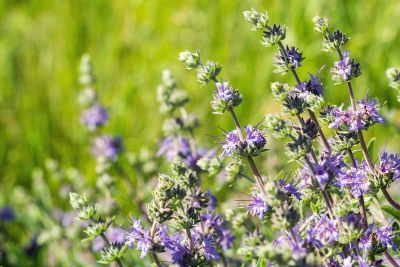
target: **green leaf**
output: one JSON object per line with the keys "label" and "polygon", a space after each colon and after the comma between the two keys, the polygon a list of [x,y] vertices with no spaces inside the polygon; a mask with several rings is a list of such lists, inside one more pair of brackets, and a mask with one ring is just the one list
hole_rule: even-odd
{"label": "green leaf", "polygon": [[394,217],[396,220],[400,222],[400,211],[394,208],[395,207],[387,206],[383,206],[382,209],[383,210],[387,213]]}
{"label": "green leaf", "polygon": [[267,267],[267,260],[265,258],[262,258],[258,259],[258,261],[256,267]]}
{"label": "green leaf", "polygon": [[367,147],[368,151],[371,156],[374,155],[374,151],[376,138],[374,137],[370,139],[367,145]]}

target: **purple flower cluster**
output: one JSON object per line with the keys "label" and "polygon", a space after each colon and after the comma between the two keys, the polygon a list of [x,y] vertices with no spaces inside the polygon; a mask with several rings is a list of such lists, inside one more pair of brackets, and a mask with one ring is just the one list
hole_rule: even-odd
{"label": "purple flower cluster", "polygon": [[259,217],[262,220],[269,209],[269,208],[265,200],[263,195],[260,193],[255,193],[257,194],[252,194],[252,199],[250,200],[250,204],[247,205],[246,208],[249,212],[251,215]]}
{"label": "purple flower cluster", "polygon": [[351,77],[352,70],[352,66],[351,61],[349,57],[349,53],[348,52],[344,52],[343,55],[343,59],[337,62],[335,62],[335,67],[337,71],[338,74],[343,77],[344,80],[349,80]]}
{"label": "purple flower cluster", "polygon": [[[164,245],[166,249],[168,249],[171,256],[171,262],[181,267],[188,266],[192,266],[192,261],[196,259],[194,253],[201,253],[208,260],[219,260],[220,256],[215,247],[215,240],[210,236],[205,235],[197,231],[192,231],[191,239],[192,243],[180,233],[176,233],[172,236],[168,236],[168,234],[165,230],[160,236],[160,239]],[[190,242],[195,246],[192,250],[190,247]]]}
{"label": "purple flower cluster", "polygon": [[[341,173],[341,169],[345,165],[343,161],[344,155],[339,153],[337,154],[327,154],[322,156],[320,163],[311,163],[315,173],[315,177],[322,188],[323,188],[331,181],[333,177]],[[305,167],[300,171],[299,175],[301,179],[301,183],[300,183],[302,187],[307,187],[312,185],[312,178],[314,175],[312,171],[308,167]]]}
{"label": "purple flower cluster", "polygon": [[197,230],[209,233],[214,239],[217,244],[225,250],[231,248],[235,239],[235,237],[231,231],[228,228],[227,222],[219,215],[211,214],[205,214],[201,216],[202,223],[201,227],[199,224]]}
{"label": "purple flower cluster", "polygon": [[10,206],[6,206],[2,208],[0,208],[0,222],[8,222],[13,221],[16,217],[14,209],[13,210]]}
{"label": "purple flower cluster", "polygon": [[249,153],[257,152],[263,149],[266,144],[266,140],[262,132],[254,126],[249,125],[244,128],[246,135],[244,142],[241,142],[239,136],[239,130],[236,129],[230,132],[226,132],[225,141],[223,144],[223,149],[222,158],[228,155],[239,154],[239,155],[243,154],[244,150],[248,148]]}
{"label": "purple flower cluster", "polygon": [[358,63],[356,63],[354,59],[350,59],[349,54],[348,52],[344,52],[342,60],[335,62],[334,66],[331,70],[332,75],[334,80],[338,82],[344,81],[348,81],[355,77],[359,76],[361,74],[360,67]]}
{"label": "purple flower cluster", "polygon": [[198,149],[195,154],[191,148],[189,140],[181,136],[176,137],[168,136],[162,140],[159,144],[159,149],[157,153],[157,157],[164,156],[170,163],[178,159],[182,160],[189,166],[193,169],[198,169],[197,162],[200,158],[209,157],[215,152],[211,151],[208,151],[204,149]]}
{"label": "purple flower cluster", "polygon": [[[118,227],[109,227],[105,233],[104,233],[110,243],[115,244],[115,243],[120,244],[124,243],[126,234],[124,230]],[[106,245],[103,239],[99,236],[93,241],[92,247],[93,251],[100,251]]]}
{"label": "purple flower cluster", "polygon": [[292,48],[287,47],[286,49],[286,53],[289,63],[289,65],[294,66],[292,67],[296,68],[302,65],[301,64],[301,63],[304,59],[301,52],[295,47],[290,47]]}
{"label": "purple flower cluster", "polygon": [[338,220],[336,219],[331,219],[325,214],[316,220],[316,224],[310,227],[307,233],[307,242],[314,244],[319,247],[326,245],[331,245],[338,241],[339,237]]}
{"label": "purple flower cluster", "polygon": [[378,112],[380,108],[377,100],[363,99],[357,103],[359,108],[356,112],[349,108],[349,110],[345,111],[343,110],[342,106],[338,107],[333,107],[329,112],[333,119],[333,120],[329,125],[330,128],[334,128],[343,130],[347,130],[351,132],[355,132],[360,130],[364,130],[375,123],[383,123],[384,121],[382,117]]}
{"label": "purple flower cluster", "polygon": [[378,168],[381,174],[386,176],[393,181],[400,179],[400,156],[397,154],[391,154],[387,152],[383,152],[382,154],[381,152]]}
{"label": "purple flower cluster", "polygon": [[233,99],[234,95],[234,90],[229,86],[229,82],[223,82],[221,83],[216,83],[217,91],[217,96],[225,102],[227,103]]}
{"label": "purple flower cluster", "polygon": [[94,105],[83,111],[80,118],[82,124],[86,126],[89,130],[94,130],[101,126],[103,126],[108,120],[108,113],[106,109],[102,107],[98,104],[94,104]]}
{"label": "purple flower cluster", "polygon": [[368,170],[367,166],[365,162],[361,163],[363,164],[358,164],[357,168],[353,167],[349,167],[346,169],[343,168],[341,173],[337,177],[337,184],[340,188],[349,190],[353,196],[357,196],[357,197],[370,192],[370,184],[368,176],[368,172],[365,170]]}
{"label": "purple flower cluster", "polygon": [[293,184],[294,183],[291,183],[287,184],[284,180],[280,180],[279,182],[280,186],[287,194],[292,195],[298,199],[299,200],[301,200],[301,193],[299,193]]}
{"label": "purple flower cluster", "polygon": [[221,156],[223,158],[227,156],[227,155],[231,155],[234,151],[241,149],[242,149],[243,145],[239,138],[238,130],[236,129],[230,132],[227,132],[225,137],[225,141],[223,144],[223,152]]}
{"label": "purple flower cluster", "polygon": [[98,159],[102,159],[115,161],[120,153],[123,149],[123,147],[121,138],[117,137],[113,137],[106,135],[101,135],[103,136],[96,137],[93,142],[92,152]]}
{"label": "purple flower cluster", "polygon": [[359,245],[360,249],[368,251],[369,250],[379,245],[384,247],[385,248],[392,248],[397,249],[397,248],[393,240],[395,236],[393,230],[391,226],[378,227],[371,224],[361,237],[359,241]]}
{"label": "purple flower cluster", "polygon": [[250,125],[249,125],[245,127],[245,131],[247,135],[246,140],[247,145],[248,145],[252,148],[261,149],[265,146],[266,142],[266,140],[261,131],[258,129]]}
{"label": "purple flower cluster", "polygon": [[135,244],[137,247],[137,249],[141,251],[141,258],[144,258],[152,247],[153,246],[153,242],[151,237],[150,236],[150,230],[147,228],[142,227],[140,220],[132,219],[132,223],[131,230],[125,237],[125,244],[132,248]]}
{"label": "purple flower cluster", "polygon": [[309,74],[310,78],[309,80],[296,85],[295,87],[298,92],[306,95],[309,93],[319,96],[322,96],[323,92],[323,87],[318,76],[319,75],[315,75]]}

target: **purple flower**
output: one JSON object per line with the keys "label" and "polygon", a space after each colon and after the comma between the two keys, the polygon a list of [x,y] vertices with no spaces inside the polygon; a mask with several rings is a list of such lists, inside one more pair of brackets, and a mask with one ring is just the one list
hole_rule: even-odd
{"label": "purple flower", "polygon": [[[341,169],[344,165],[343,160],[344,156],[339,153],[334,155],[328,154],[323,156],[320,163],[312,163],[313,168],[315,173],[315,177],[322,188],[323,188],[331,181],[332,177],[336,176],[341,173]],[[299,175],[301,178],[301,187],[306,187],[312,185],[312,180],[314,175],[312,171],[307,167],[306,167],[300,171]]]}
{"label": "purple flower", "polygon": [[299,228],[301,228],[301,224],[297,224],[297,225],[293,227],[290,231],[285,231],[284,233],[272,242],[275,247],[279,247],[284,246],[282,247],[286,248],[288,244],[292,250],[293,258],[296,259],[302,258],[306,256],[307,254],[306,243],[302,238],[299,233]]}
{"label": "purple flower", "polygon": [[266,201],[265,201],[263,196],[259,193],[258,194],[254,194],[253,193],[251,202],[246,207],[249,212],[251,215],[259,217],[261,219],[263,218],[265,214],[268,210],[268,207]]}
{"label": "purple flower", "polygon": [[315,95],[322,96],[323,92],[323,87],[319,79],[318,75],[315,75],[309,74],[310,78],[308,82],[307,83],[306,90]]}
{"label": "purple flower", "polygon": [[249,146],[253,148],[260,149],[264,147],[266,143],[266,139],[265,138],[260,130],[250,125],[249,125],[245,127],[245,131],[247,135],[246,138],[246,142]]}
{"label": "purple flower", "polygon": [[234,92],[232,88],[229,86],[229,82],[225,82],[221,83],[216,83],[217,90],[217,94],[219,98],[221,98],[224,102],[228,102],[232,100],[234,96]]}
{"label": "purple flower", "polygon": [[209,190],[208,192],[207,190],[206,195],[208,199],[207,208],[207,210],[210,214],[214,209],[215,211],[216,206],[218,201],[215,195],[213,195]]}
{"label": "purple flower", "polygon": [[349,52],[344,52],[343,55],[343,59],[337,62],[335,62],[335,69],[337,74],[340,75],[343,80],[350,80],[352,73],[352,62],[349,57]]}
{"label": "purple flower", "polygon": [[301,62],[305,59],[302,56],[302,52],[300,52],[297,48],[293,47],[289,48],[288,46],[286,49],[286,52],[289,63],[289,65],[293,66],[295,68],[301,66]]}
{"label": "purple flower", "polygon": [[[125,239],[125,232],[123,229],[116,227],[109,227],[105,233],[106,236],[110,243],[124,243]],[[93,251],[99,251],[103,248],[105,244],[103,239],[100,236],[96,238],[93,243],[92,246]]]}
{"label": "purple flower", "polygon": [[221,156],[223,158],[228,155],[232,154],[235,150],[240,148],[242,145],[242,144],[239,139],[238,130],[235,129],[235,130],[226,133],[225,141],[223,144],[223,152]]}
{"label": "purple flower", "polygon": [[205,256],[207,260],[218,260],[221,258],[214,246],[214,244],[213,240],[209,237],[203,236],[203,244],[204,256]]}
{"label": "purple flower", "polygon": [[175,138],[172,136],[168,136],[159,143],[159,149],[157,153],[157,157],[164,156],[170,162],[174,161],[179,155],[183,158],[184,158],[188,157],[191,153],[190,145],[188,140],[187,139],[183,137],[179,137]]}
{"label": "purple flower", "polygon": [[105,124],[108,120],[108,113],[106,109],[97,104],[96,104],[83,111],[80,118],[82,124],[83,124],[90,130],[94,130],[99,127]]}
{"label": "purple flower", "polygon": [[350,167],[347,169],[343,169],[343,171],[338,175],[337,180],[337,185],[342,188],[346,188],[350,191],[352,195],[357,197],[370,192],[370,183],[368,177],[367,168],[365,162],[362,164],[358,164],[358,168]]}
{"label": "purple flower", "polygon": [[0,209],[0,221],[7,222],[13,221],[14,220],[16,216],[14,211],[10,206],[6,206]]}
{"label": "purple flower", "polygon": [[386,152],[381,153],[380,157],[380,161],[378,169],[379,169],[380,173],[386,176],[387,176],[394,181],[400,179],[400,158],[398,154],[391,154],[385,151]]}
{"label": "purple flower", "polygon": [[204,214],[200,217],[203,223],[201,227],[200,225],[198,230],[203,230],[203,232],[206,232],[212,235],[216,243],[220,245],[223,249],[227,249],[231,247],[235,238],[235,237],[228,228],[228,224],[220,215],[208,214]]}
{"label": "purple flower", "polygon": [[301,192],[300,194],[294,186],[293,183],[285,184],[287,183],[283,180],[280,180],[280,185],[283,190],[288,194],[295,196],[298,200],[301,200]]}
{"label": "purple flower", "polygon": [[309,74],[310,78],[309,80],[296,85],[295,87],[297,92],[297,95],[303,98],[304,98],[310,93],[315,95],[322,96],[323,92],[323,87],[319,79],[318,75],[315,75]]}
{"label": "purple flower", "polygon": [[390,248],[394,246],[394,243],[393,238],[395,237],[391,226],[384,226],[386,227],[377,228],[375,231],[376,234],[376,238],[380,244],[386,247]]}
{"label": "purple flower", "polygon": [[383,119],[378,112],[379,108],[377,100],[371,100],[365,99],[358,102],[359,109],[355,112],[350,108],[346,111],[343,110],[342,106],[338,107],[334,107],[330,109],[329,113],[333,120],[329,125],[330,128],[343,129],[348,130],[351,132],[355,132],[359,130],[363,130],[375,123],[384,123]]}
{"label": "purple flower", "polygon": [[194,153],[191,148],[189,140],[181,136],[176,137],[168,136],[159,143],[159,149],[157,153],[157,157],[163,156],[170,162],[176,161],[174,160],[179,159],[184,161],[189,167],[197,171],[199,168],[197,164],[198,160],[202,158],[208,158],[212,156],[215,152],[212,150],[209,151],[205,149],[200,148]]}
{"label": "purple flower", "polygon": [[375,99],[364,99],[362,100],[357,102],[357,103],[359,107],[359,112],[358,116],[363,118],[367,121],[370,120],[376,123],[384,123],[383,117],[379,114],[378,110],[381,108],[377,105],[379,104],[377,100]]}
{"label": "purple flower", "polygon": [[397,248],[393,240],[395,236],[393,230],[391,226],[385,226],[380,228],[375,226],[371,224],[361,237],[360,236],[359,243],[359,248],[366,251],[371,249],[376,245],[380,245],[386,248],[392,248],[397,249]]}
{"label": "purple flower", "polygon": [[145,228],[144,229],[141,225],[140,220],[138,220],[132,219],[132,223],[131,230],[129,233],[125,238],[126,241],[125,244],[132,248],[135,244],[137,247],[137,249],[141,251],[141,258],[145,257],[150,249],[152,248],[153,244],[152,240],[150,236],[149,229]]}
{"label": "purple flower", "polygon": [[319,218],[314,226],[309,230],[308,235],[309,242],[312,243],[323,245],[331,245],[339,239],[338,221],[335,219],[331,219],[325,214]]}
{"label": "purple flower", "polygon": [[111,137],[107,135],[102,135],[104,136],[96,137],[94,140],[92,149],[92,153],[99,159],[116,160],[120,152],[123,150],[122,141],[119,137]]}

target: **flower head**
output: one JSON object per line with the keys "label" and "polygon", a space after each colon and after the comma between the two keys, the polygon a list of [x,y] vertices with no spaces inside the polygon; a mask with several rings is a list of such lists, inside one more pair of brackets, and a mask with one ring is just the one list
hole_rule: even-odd
{"label": "flower head", "polygon": [[186,51],[179,53],[179,58],[178,60],[182,62],[185,65],[186,69],[195,69],[199,66],[200,62],[200,52],[198,51],[192,52]]}
{"label": "flower head", "polygon": [[295,47],[291,47],[287,46],[284,51],[280,51],[275,55],[274,60],[274,64],[276,68],[275,72],[281,73],[285,73],[289,71],[290,68],[297,68],[301,66],[301,63],[304,59],[302,52],[301,52]]}
{"label": "flower head", "polygon": [[265,200],[264,201],[264,197],[259,193],[257,194],[253,194],[251,199],[250,204],[247,205],[246,208],[249,212],[251,215],[259,217],[261,219],[263,219],[266,213],[269,209]]}
{"label": "flower head", "polygon": [[242,98],[239,92],[231,87],[230,88],[229,82],[217,82],[216,85],[217,89],[212,100],[211,105],[215,113],[219,114],[223,113],[228,109],[234,108],[240,104],[242,100]]}
{"label": "flower head", "polygon": [[337,183],[339,187],[348,189],[352,195],[357,197],[370,192],[370,183],[366,169],[366,165],[364,161],[364,163],[360,164],[356,167],[350,167],[346,169],[342,169],[342,172],[338,175],[337,179]]}
{"label": "flower head", "polygon": [[235,129],[235,130],[226,133],[225,141],[223,144],[223,150],[222,157],[224,157],[228,155],[232,155],[233,152],[235,152],[235,150],[240,149],[242,146],[242,144],[239,138],[238,130]]}
{"label": "flower head", "polygon": [[384,175],[393,181],[400,179],[400,156],[397,154],[391,154],[385,151],[385,152],[381,153],[379,162],[378,169],[382,175]]}
{"label": "flower head", "polygon": [[97,158],[101,159],[112,160],[116,160],[118,156],[121,152],[123,150],[122,141],[119,137],[111,137],[107,135],[103,135],[94,139],[92,150],[92,152]]}
{"label": "flower head", "polygon": [[301,200],[301,193],[299,193],[293,184],[294,183],[291,183],[287,184],[284,180],[280,180],[279,183],[281,187],[287,194],[292,195],[299,200]]}
{"label": "flower head", "polygon": [[331,245],[335,242],[338,241],[339,237],[338,220],[334,219],[330,219],[326,214],[324,214],[316,220],[316,224],[309,230],[308,235],[309,242],[314,243],[319,246],[330,245]]}
{"label": "flower head", "polygon": [[334,66],[331,70],[332,78],[335,82],[340,83],[346,81],[348,81],[360,75],[361,74],[360,65],[359,63],[356,63],[354,59],[350,59],[348,51],[343,53],[343,58],[339,61],[335,62]]}
{"label": "flower head", "polygon": [[133,247],[135,244],[137,247],[137,249],[141,251],[141,258],[144,258],[152,247],[153,246],[153,242],[150,236],[150,230],[146,228],[143,228],[140,222],[140,220],[132,219],[132,223],[131,230],[125,238],[125,242],[129,247]]}
{"label": "flower head", "polygon": [[249,125],[245,127],[245,131],[247,135],[246,138],[246,143],[252,148],[258,149],[262,149],[265,145],[266,144],[266,140],[261,131],[258,129],[250,125]]}
{"label": "flower head", "polygon": [[91,107],[83,111],[80,119],[82,124],[83,124],[90,130],[94,130],[99,127],[105,125],[108,120],[108,114],[106,109],[97,104],[96,104]]}
{"label": "flower head", "polygon": [[0,208],[0,221],[7,222],[12,221],[14,220],[16,216],[14,210],[10,206],[6,206],[2,208]]}

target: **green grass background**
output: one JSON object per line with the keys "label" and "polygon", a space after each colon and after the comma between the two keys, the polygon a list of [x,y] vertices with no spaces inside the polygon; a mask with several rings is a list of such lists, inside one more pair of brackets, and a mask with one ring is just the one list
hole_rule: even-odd
{"label": "green grass background", "polygon": [[[294,82],[290,76],[282,76],[272,73],[272,57],[275,49],[260,46],[260,34],[250,31],[250,25],[243,20],[242,11],[253,7],[259,10],[268,10],[271,20],[288,26],[287,43],[294,44],[304,51],[305,60],[299,74],[305,79],[307,72],[315,72],[325,65],[322,75],[326,84],[325,92],[327,100],[334,103],[349,102],[345,86],[333,86],[329,77],[329,69],[336,57],[321,51],[320,36],[313,31],[312,17],[318,14],[329,17],[331,23],[346,32],[352,38],[347,47],[361,64],[363,75],[355,81],[355,93],[358,99],[367,93],[387,101],[385,110],[398,108],[395,92],[388,87],[384,72],[388,67],[400,65],[400,4],[399,0],[287,1],[254,1],[232,0],[217,1],[151,0],[39,0],[35,1],[3,0],[0,5],[0,189],[4,192],[17,184],[29,185],[32,171],[35,166],[42,166],[46,158],[53,158],[68,166],[75,166],[85,173],[91,171],[93,164],[87,147],[84,130],[79,124],[79,108],[76,103],[80,87],[77,81],[79,61],[82,54],[86,52],[91,53],[97,76],[97,85],[102,101],[112,111],[108,131],[123,136],[127,149],[137,151],[143,146],[154,147],[160,134],[163,117],[159,115],[155,89],[160,79],[161,70],[171,68],[181,87],[188,90],[191,97],[190,110],[196,112],[204,123],[197,133],[203,141],[213,142],[206,134],[216,135],[220,133],[218,126],[229,130],[232,126],[229,117],[212,115],[209,105],[212,89],[210,85],[200,88],[193,73],[187,72],[177,60],[178,53],[183,50],[201,50],[203,58],[215,59],[224,66],[222,76],[242,92],[245,100],[237,112],[243,123],[254,123],[260,121],[265,113],[277,111],[278,105],[270,97],[269,82],[277,80]],[[392,127],[375,126],[368,136],[377,135],[379,147],[387,146],[398,150],[399,142]]]}

